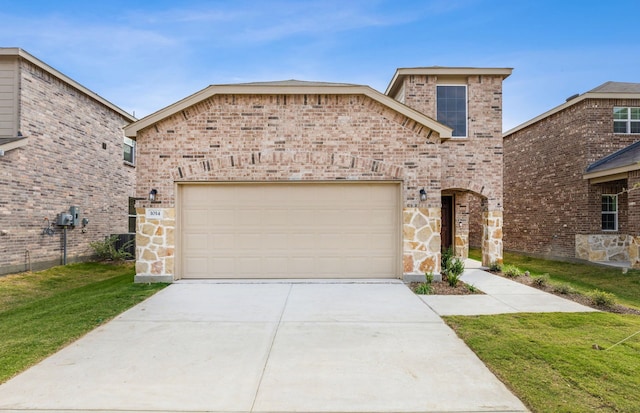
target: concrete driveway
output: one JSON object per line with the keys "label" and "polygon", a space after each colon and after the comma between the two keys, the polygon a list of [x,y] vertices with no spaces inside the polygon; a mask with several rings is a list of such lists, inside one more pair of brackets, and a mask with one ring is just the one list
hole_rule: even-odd
{"label": "concrete driveway", "polygon": [[522,412],[526,409],[422,300],[399,281],[211,282],[177,282],[0,387],[0,412],[16,411],[60,412],[64,411],[121,412],[422,412]]}

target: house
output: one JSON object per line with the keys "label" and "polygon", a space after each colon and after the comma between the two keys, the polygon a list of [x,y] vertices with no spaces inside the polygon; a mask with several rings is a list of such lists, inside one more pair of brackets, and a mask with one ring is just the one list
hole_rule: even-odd
{"label": "house", "polygon": [[[169,281],[193,278],[423,278],[426,271],[439,272],[441,247],[454,246],[459,255],[467,254],[469,225],[483,227],[483,262],[502,261],[502,83],[512,69],[427,67],[397,69],[384,95],[368,86],[334,83],[287,81],[210,86],[124,128],[126,136],[137,141],[137,182],[138,212],[136,281]],[[480,222],[468,223],[468,203],[476,201],[484,207]]]}
{"label": "house", "polygon": [[573,96],[564,103],[506,132],[504,138],[504,170],[505,182],[504,243],[505,249],[550,257],[560,257],[598,262],[629,262],[635,267],[639,267],[638,250],[640,230],[640,190],[636,190],[640,177],[640,83],[607,82],[583,94]]}
{"label": "house", "polygon": [[[15,48],[0,48],[0,274],[40,269],[86,258],[94,254],[89,245],[90,241],[102,240],[106,235],[125,233],[135,230],[135,210],[133,198],[135,192],[134,141],[124,137],[122,127],[132,122],[135,118],[98,95],[21,49]],[[59,217],[70,220],[59,226]]]}

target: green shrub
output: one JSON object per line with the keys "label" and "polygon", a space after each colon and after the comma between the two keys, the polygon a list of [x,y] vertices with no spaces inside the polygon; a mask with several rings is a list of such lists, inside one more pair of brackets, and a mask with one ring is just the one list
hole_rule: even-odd
{"label": "green shrub", "polygon": [[414,292],[417,294],[423,295],[427,295],[431,294],[432,290],[432,287],[430,283],[420,283],[415,287],[414,288]]}
{"label": "green shrub", "polygon": [[113,235],[106,238],[102,241],[94,241],[89,243],[89,245],[94,251],[97,257],[101,260],[121,261],[132,258],[131,254],[125,250],[133,244],[133,240],[126,243],[119,249],[115,247],[118,237],[117,235]]}
{"label": "green shrub", "polygon": [[541,275],[533,278],[532,280],[534,285],[541,287],[548,285],[550,279],[549,274],[543,274]]}
{"label": "green shrub", "polygon": [[554,292],[565,295],[569,294],[573,294],[577,292],[576,291],[573,287],[568,284],[561,284],[554,286]]}
{"label": "green shrub", "polygon": [[478,288],[473,285],[469,284],[466,284],[466,287],[470,292],[475,293],[479,291]]}
{"label": "green shrub", "polygon": [[448,284],[452,287],[456,287],[458,284],[461,276],[464,271],[465,267],[464,261],[459,258],[454,257],[449,260],[449,267],[446,275]]}
{"label": "green shrub", "polygon": [[491,263],[489,267],[489,271],[494,272],[498,272],[502,271],[502,265],[496,261],[496,262]]}
{"label": "green shrub", "polygon": [[450,247],[442,251],[441,258],[441,273],[446,276],[451,265],[451,261],[454,257],[454,252],[452,247]]}
{"label": "green shrub", "polygon": [[505,265],[502,271],[505,276],[511,278],[515,278],[523,275],[523,273],[520,269],[513,265]]}
{"label": "green shrub", "polygon": [[613,307],[616,303],[616,298],[614,294],[606,292],[599,290],[594,290],[589,293],[588,296],[593,304],[597,306],[604,307]]}
{"label": "green shrub", "polygon": [[425,273],[426,282],[427,284],[431,284],[434,280],[434,276],[432,272],[429,272]]}

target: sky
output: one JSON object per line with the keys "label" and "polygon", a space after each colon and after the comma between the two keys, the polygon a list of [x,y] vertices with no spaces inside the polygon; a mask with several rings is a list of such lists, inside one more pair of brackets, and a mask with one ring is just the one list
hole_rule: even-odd
{"label": "sky", "polygon": [[384,92],[397,68],[430,66],[499,67],[513,68],[513,74],[503,83],[503,130],[508,130],[562,103],[573,94],[586,92],[607,81],[640,82],[640,48],[638,30],[639,0],[387,0],[183,0],[129,1],[0,0],[0,47],[19,47],[140,119],[212,84],[222,84],[295,79],[300,80],[363,84]]}

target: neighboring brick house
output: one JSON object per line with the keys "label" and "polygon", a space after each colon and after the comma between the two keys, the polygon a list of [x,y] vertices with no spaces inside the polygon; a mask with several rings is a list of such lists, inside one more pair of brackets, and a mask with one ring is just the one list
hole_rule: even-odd
{"label": "neighboring brick house", "polygon": [[[64,259],[64,227],[55,224],[59,213],[68,213],[72,205],[79,208],[76,226],[66,225],[66,256],[69,262],[93,255],[88,242],[99,240],[110,234],[128,233],[130,225],[135,227],[135,215],[130,217],[129,201],[135,190],[135,170],[132,157],[123,156],[123,144],[125,139],[129,150],[136,144],[123,136],[122,127],[136,119],[132,116],[26,52],[17,48],[0,48],[0,274],[43,268],[61,264]],[[83,227],[82,220],[86,218],[90,221]]]}
{"label": "neighboring brick house", "polygon": [[593,261],[630,261],[633,266],[638,266],[638,247],[640,231],[640,216],[637,209],[640,204],[640,189],[626,192],[640,183],[640,152],[638,148],[640,137],[640,84],[632,83],[607,82],[584,94],[571,97],[563,104],[505,133],[504,139],[505,157],[504,167],[505,203],[504,241],[505,249],[543,256],[572,258]]}
{"label": "neighboring brick house", "polygon": [[[146,200],[138,202],[137,281],[170,281],[183,278],[325,277],[330,278],[420,278],[428,271],[439,272],[441,246],[455,246],[459,255],[467,256],[469,225],[483,227],[483,263],[502,261],[502,82],[512,72],[509,68],[423,68],[397,69],[385,95],[363,85],[292,81],[210,86],[125,128],[126,136],[137,139],[137,196]],[[482,222],[470,223],[468,217],[470,201],[483,205]]]}

